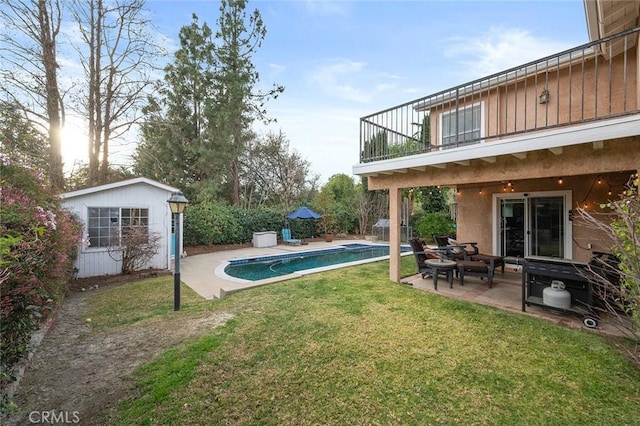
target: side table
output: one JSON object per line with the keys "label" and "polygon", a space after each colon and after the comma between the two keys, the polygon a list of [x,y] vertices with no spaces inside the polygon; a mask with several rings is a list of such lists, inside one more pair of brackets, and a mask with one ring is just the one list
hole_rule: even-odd
{"label": "side table", "polygon": [[454,261],[438,259],[427,259],[425,262],[429,267],[432,271],[432,275],[433,279],[434,287],[437,291],[438,274],[439,270],[445,272],[451,288],[453,283],[453,271],[456,266],[456,262]]}

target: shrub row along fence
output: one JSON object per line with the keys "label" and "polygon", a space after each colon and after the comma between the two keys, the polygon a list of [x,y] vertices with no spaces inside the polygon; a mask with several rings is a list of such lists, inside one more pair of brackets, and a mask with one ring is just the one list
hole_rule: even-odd
{"label": "shrub row along fence", "polygon": [[317,224],[316,220],[286,220],[285,215],[290,212],[275,208],[261,208],[250,210],[213,203],[202,203],[195,205],[189,206],[184,217],[184,245],[189,246],[229,244],[238,244],[250,242],[254,232],[267,231],[276,231],[279,235],[282,228],[286,226],[290,228],[294,237],[306,238],[318,235]]}

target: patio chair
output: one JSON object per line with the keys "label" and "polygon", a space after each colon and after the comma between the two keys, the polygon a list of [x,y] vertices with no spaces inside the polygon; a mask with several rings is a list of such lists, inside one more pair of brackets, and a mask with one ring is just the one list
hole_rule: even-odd
{"label": "patio chair", "polygon": [[459,242],[447,236],[434,236],[434,238],[438,244],[439,248],[441,246],[449,250],[449,257],[453,260],[480,261],[485,262],[493,270],[498,267],[501,267],[501,273],[504,273],[505,265],[504,257],[480,253],[476,242]]}
{"label": "patio chair", "polygon": [[287,228],[283,228],[281,232],[283,242],[284,242],[290,245],[298,245],[302,244],[300,239],[295,239],[291,237],[291,230]]}
{"label": "patio chair", "polygon": [[[426,263],[426,259],[440,259],[443,255],[437,251],[425,249],[423,240],[419,238],[410,239],[410,243],[418,269],[418,273],[420,273],[423,279],[427,277],[432,275],[433,271]],[[448,272],[440,270],[438,274],[446,276]]]}
{"label": "patio chair", "polygon": [[[478,253],[477,243],[467,242],[458,242],[445,235],[439,235],[441,236],[434,235],[433,237],[439,248],[443,250],[447,253],[447,257],[451,260],[469,260],[470,255]],[[467,246],[471,246],[471,250],[467,250]]]}

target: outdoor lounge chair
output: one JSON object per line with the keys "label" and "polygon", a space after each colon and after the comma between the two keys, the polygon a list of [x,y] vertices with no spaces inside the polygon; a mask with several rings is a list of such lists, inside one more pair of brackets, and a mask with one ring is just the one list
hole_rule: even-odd
{"label": "outdoor lounge chair", "polygon": [[485,254],[480,253],[476,242],[459,242],[447,236],[433,236],[439,247],[446,248],[449,252],[448,257],[453,260],[480,261],[485,262],[493,270],[498,267],[501,267],[501,272],[504,273],[505,264],[504,257]]}
{"label": "outdoor lounge chair", "polygon": [[[437,251],[428,250],[424,248],[424,242],[418,238],[410,239],[410,243],[418,269],[418,273],[420,273],[423,279],[427,277],[432,275],[432,270],[426,263],[426,259],[438,259],[442,257],[442,254]],[[446,276],[447,272],[440,269],[439,274]]]}
{"label": "outdoor lounge chair", "polygon": [[[433,237],[439,248],[445,250],[449,259],[452,260],[469,260],[470,256],[479,253],[476,242],[459,242],[452,239],[446,235],[436,236],[435,234]],[[469,250],[468,246],[472,246]]]}
{"label": "outdoor lounge chair", "polygon": [[284,242],[290,245],[298,245],[302,244],[300,239],[295,239],[291,237],[291,230],[287,228],[283,228],[281,232],[283,241]]}
{"label": "outdoor lounge chair", "polygon": [[494,269],[490,267],[490,265],[482,261],[478,260],[456,260],[457,268],[461,286],[465,285],[464,284],[464,277],[469,275],[476,276],[480,277],[482,279],[486,276],[488,280],[489,288],[492,288],[492,285],[494,273]]}

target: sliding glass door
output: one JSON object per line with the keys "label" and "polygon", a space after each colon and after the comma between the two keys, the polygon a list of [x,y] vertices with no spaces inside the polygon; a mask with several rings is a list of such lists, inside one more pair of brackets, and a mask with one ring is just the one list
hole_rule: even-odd
{"label": "sliding glass door", "polygon": [[564,242],[565,244],[563,197],[538,197],[536,198],[529,198],[529,222],[528,255],[537,256],[555,257],[564,258]]}
{"label": "sliding glass door", "polygon": [[571,202],[569,191],[559,193],[537,193],[502,196],[496,194],[497,223],[495,227],[497,234],[496,242],[498,246],[496,251],[502,256],[515,259],[531,256],[558,257],[560,258],[571,257],[571,229],[568,223],[567,212]]}
{"label": "sliding glass door", "polygon": [[500,248],[499,254],[506,257],[521,258],[525,257],[525,222],[526,200],[523,198],[515,199],[500,199],[501,225],[499,238]]}

